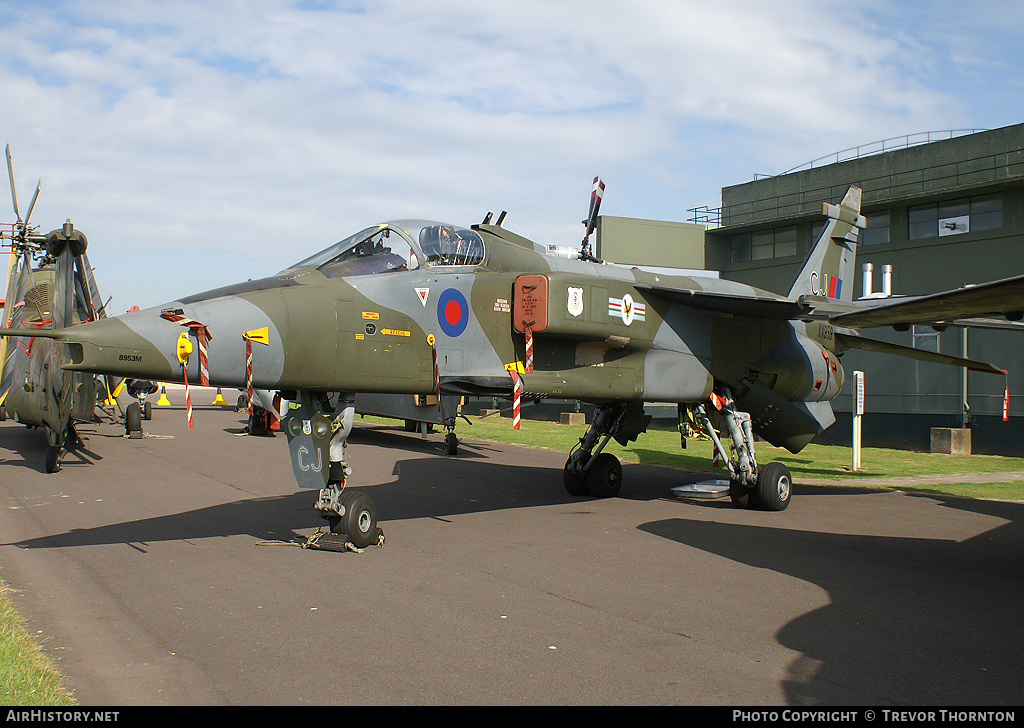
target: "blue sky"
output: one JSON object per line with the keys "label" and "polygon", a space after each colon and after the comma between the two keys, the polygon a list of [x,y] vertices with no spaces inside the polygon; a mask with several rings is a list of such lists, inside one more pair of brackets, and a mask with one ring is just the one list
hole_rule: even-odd
{"label": "blue sky", "polygon": [[[842,149],[921,131],[1000,127],[1024,121],[1023,2],[898,2],[630,0],[500,1],[328,0],[0,2],[0,83],[4,104],[0,140],[11,145],[23,208],[40,177],[44,186],[32,222],[49,231],[69,218],[86,233],[101,289],[116,312],[275,272],[372,222],[413,216],[474,224],[488,211],[508,210],[505,226],[541,242],[578,246],[594,175],[607,183],[602,213],[621,216],[686,221],[688,208],[719,204],[721,187],[776,173]],[[14,221],[8,201],[0,219]]]}

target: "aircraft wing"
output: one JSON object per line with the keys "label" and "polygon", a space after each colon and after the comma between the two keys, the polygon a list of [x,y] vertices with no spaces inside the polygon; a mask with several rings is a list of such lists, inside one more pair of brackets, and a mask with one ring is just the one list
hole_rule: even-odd
{"label": "aircraft wing", "polygon": [[998,374],[1006,374],[1005,370],[993,364],[939,353],[873,339],[848,333],[836,332],[836,340],[841,346],[883,353],[892,354],[923,361],[964,367],[971,370],[982,372]]}
{"label": "aircraft wing", "polygon": [[963,327],[1021,329],[1024,324],[1016,323],[1024,314],[1024,275],[928,295],[847,303],[825,298],[802,296],[796,299],[751,295],[744,295],[637,283],[636,287],[653,296],[703,310],[738,315],[787,320],[827,320],[839,327],[855,329],[907,324],[943,324]]}
{"label": "aircraft wing", "polygon": [[906,298],[879,304],[863,310],[835,314],[828,319],[837,326],[852,328],[863,328],[903,324],[948,322],[1000,314],[1012,320],[1020,319],[1024,310],[1024,275],[924,296]]}
{"label": "aircraft wing", "polygon": [[760,296],[749,296],[692,289],[685,289],[637,283],[636,288],[644,291],[653,296],[703,310],[739,315],[787,320],[806,318],[814,305],[806,301]]}

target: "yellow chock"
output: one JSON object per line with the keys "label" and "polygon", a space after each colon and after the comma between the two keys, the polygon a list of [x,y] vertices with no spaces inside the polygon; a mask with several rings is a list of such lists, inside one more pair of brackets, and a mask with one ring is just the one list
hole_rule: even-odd
{"label": "yellow chock", "polygon": [[220,387],[218,387],[216,391],[216,399],[210,404],[221,406],[228,406],[228,402],[224,399]]}
{"label": "yellow chock", "polygon": [[157,405],[162,406],[170,406],[171,404],[167,397],[166,392],[166,385],[163,383],[161,383],[160,396],[159,400],[157,401]]}

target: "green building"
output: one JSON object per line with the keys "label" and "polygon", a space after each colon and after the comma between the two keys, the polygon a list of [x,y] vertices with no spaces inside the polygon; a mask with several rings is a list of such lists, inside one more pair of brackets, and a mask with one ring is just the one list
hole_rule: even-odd
{"label": "green building", "polygon": [[[724,188],[720,210],[693,211],[711,217],[703,238],[704,267],[720,276],[786,294],[823,222],[822,202],[837,203],[851,185],[864,189],[862,212],[868,221],[857,250],[858,270],[854,286],[854,299],[869,294],[919,295],[1024,274],[1024,124],[989,131],[934,133],[903,138],[844,152],[780,175]],[[919,325],[908,330],[872,329],[866,335],[907,345],[991,362],[1009,371],[1008,377],[962,371],[957,368],[853,350],[843,356],[845,372],[865,371],[866,412],[863,431],[865,445],[929,450],[931,427],[970,427],[974,452],[1024,455],[1024,336],[1020,331],[947,328],[941,331]],[[832,402],[838,422],[823,435],[824,441],[850,443],[852,396],[849,381],[844,392]],[[678,237],[677,254],[665,254],[666,241],[658,239],[659,264],[693,268],[695,242],[691,229]],[[616,246],[639,237],[609,230],[598,252],[613,260],[641,264]],[[1003,422],[1004,389],[1009,386],[1009,422]]]}

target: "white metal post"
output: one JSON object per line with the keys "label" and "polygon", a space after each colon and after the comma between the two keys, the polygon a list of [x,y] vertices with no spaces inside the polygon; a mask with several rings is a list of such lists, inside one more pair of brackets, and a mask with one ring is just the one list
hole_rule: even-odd
{"label": "white metal post", "polygon": [[864,413],[864,371],[853,371],[854,383],[853,424],[853,450],[852,467],[853,471],[859,470],[861,463],[861,435],[862,417]]}

